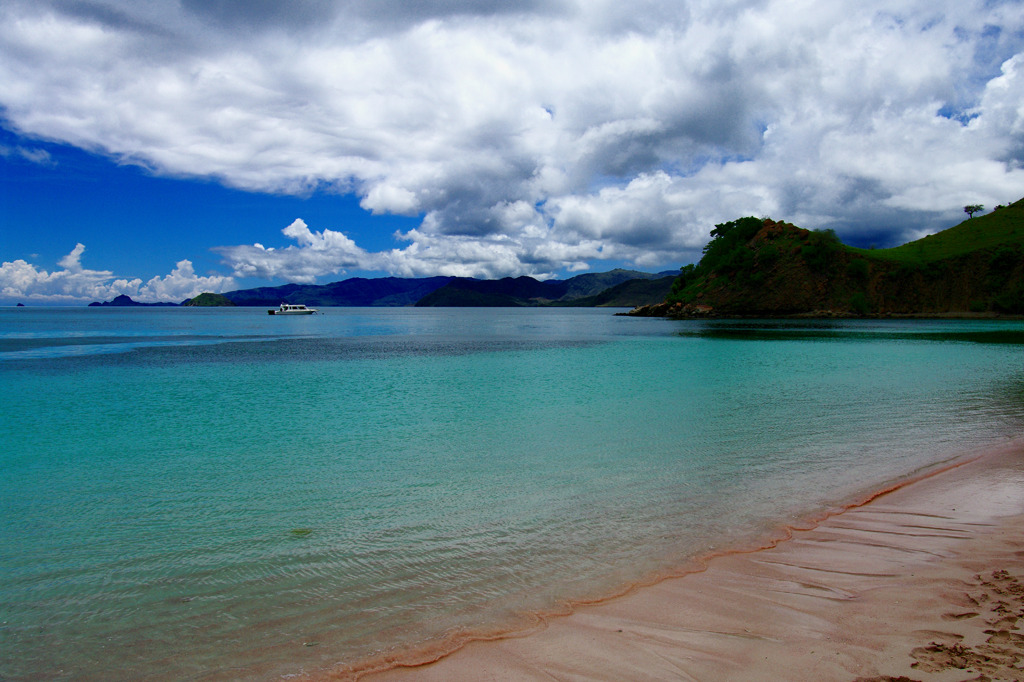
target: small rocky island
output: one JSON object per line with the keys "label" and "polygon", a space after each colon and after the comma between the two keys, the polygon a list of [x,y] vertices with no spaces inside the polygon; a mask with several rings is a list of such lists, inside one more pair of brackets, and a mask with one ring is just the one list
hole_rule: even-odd
{"label": "small rocky island", "polygon": [[88,307],[171,307],[179,305],[171,302],[165,302],[147,303],[135,301],[128,296],[121,294],[110,301],[102,302],[91,302]]}
{"label": "small rocky island", "polygon": [[205,292],[191,299],[187,299],[181,303],[182,306],[191,307],[235,307],[236,304],[226,297],[220,294]]}

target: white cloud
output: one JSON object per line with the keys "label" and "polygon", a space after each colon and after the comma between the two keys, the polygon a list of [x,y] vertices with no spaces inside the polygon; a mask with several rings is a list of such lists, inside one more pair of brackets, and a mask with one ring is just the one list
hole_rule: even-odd
{"label": "white cloud", "polygon": [[37,148],[29,148],[21,146],[16,146],[12,147],[5,145],[0,145],[0,156],[7,158],[16,158],[40,165],[53,165],[53,160],[49,152],[43,149]]}
{"label": "white cloud", "polygon": [[737,0],[709,3],[645,0],[639,3],[460,0],[456,2],[242,3],[10,0],[0,11],[0,106],[17,130],[145,164],[158,172],[213,178],[250,191],[303,193],[316,189],[356,193],[370,212],[424,217],[399,250],[368,254],[340,232],[289,226],[287,247],[225,246],[218,249],[237,276],[285,278],[301,282],[368,266],[400,273],[546,274],[609,259],[662,266],[695,256],[714,222],[763,213],[811,227],[833,227],[848,237],[884,233],[893,240],[958,219],[963,202],[1002,203],[1018,199],[1024,184],[1024,4],[983,0],[867,0],[857,3],[813,3],[794,0]]}
{"label": "white cloud", "polygon": [[[70,273],[82,274],[84,272],[81,263],[81,257],[85,250],[85,246],[79,242],[70,253],[59,260],[58,264]],[[99,276],[109,275],[110,273],[96,271],[92,274]]]}
{"label": "white cloud", "polygon": [[59,265],[64,269],[47,272],[21,259],[0,264],[0,297],[7,299],[72,303],[104,299],[139,289],[142,280],[116,279],[112,272],[84,269],[79,262],[85,247],[79,243],[74,250],[60,260]]}
{"label": "white cloud", "polygon": [[235,281],[230,277],[214,275],[204,277],[195,275],[192,263],[188,260],[181,260],[176,265],[175,270],[163,277],[155,277],[151,279],[143,286],[139,288],[137,296],[138,300],[147,302],[158,301],[179,302],[187,298],[192,298],[204,292],[218,293],[232,289]]}
{"label": "white cloud", "polygon": [[[484,237],[450,236],[440,237],[413,230],[401,236],[411,244],[406,248],[385,253],[380,261],[384,268],[401,276],[414,277],[432,275],[442,275],[467,277],[497,278],[519,273],[521,248],[513,240],[503,235]],[[541,276],[545,273],[535,273]]]}
{"label": "white cloud", "polygon": [[373,186],[368,190],[359,205],[375,214],[388,213],[400,215],[415,215],[418,210],[419,203],[414,193],[402,187],[381,183]]}
{"label": "white cloud", "polygon": [[408,246],[381,252],[366,252],[340,232],[328,229],[313,233],[301,219],[297,219],[281,232],[296,243],[284,248],[266,247],[260,244],[216,248],[236,277],[278,279],[301,283],[312,283],[325,276],[338,276],[350,270],[386,271],[398,276],[413,277],[437,275],[494,278],[523,274],[523,263],[529,263],[531,275],[543,278],[553,277],[559,269],[586,270],[588,260],[601,257],[602,243],[592,239],[581,239],[573,234],[563,243],[550,228],[536,222],[541,216],[531,207],[520,203],[496,207],[490,213],[490,221],[502,224],[502,230],[489,235],[438,235],[430,230],[415,229],[394,236]]}
{"label": "white cloud", "polygon": [[165,277],[154,277],[144,285],[141,279],[118,278],[110,271],[91,270],[82,266],[81,259],[86,247],[80,242],[70,253],[59,260],[58,264],[62,269],[49,272],[20,259],[0,264],[0,300],[21,302],[25,301],[56,304],[75,304],[110,300],[119,295],[127,295],[138,302],[177,302],[206,291],[219,292],[232,289],[235,281],[230,277],[218,276],[200,277],[194,273],[192,263],[186,259],[178,262],[175,269]]}
{"label": "white cloud", "polygon": [[345,268],[373,269],[364,267],[371,257],[341,232],[326,229],[321,232],[311,232],[303,220],[297,219],[282,230],[283,234],[297,242],[298,246],[293,245],[282,249],[267,248],[260,244],[220,247],[214,250],[220,252],[236,276],[286,280],[299,283],[313,283],[321,275],[341,273]]}

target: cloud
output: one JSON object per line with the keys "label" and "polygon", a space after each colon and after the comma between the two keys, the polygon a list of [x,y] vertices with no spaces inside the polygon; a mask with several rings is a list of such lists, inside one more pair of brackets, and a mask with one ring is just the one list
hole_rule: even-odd
{"label": "cloud", "polygon": [[218,249],[237,277],[282,277],[302,282],[370,265],[400,273],[460,272],[544,275],[610,259],[662,267],[695,256],[714,222],[764,213],[811,227],[831,227],[853,241],[882,234],[893,243],[956,220],[964,203],[1002,204],[1017,199],[1024,184],[1024,136],[1021,113],[1024,4],[981,0],[866,0],[855,5],[764,0],[693,3],[647,0],[636,3],[467,0],[399,2],[167,2],[10,0],[0,11],[0,102],[8,122],[22,133],[65,142],[172,175],[209,178],[252,192],[355,192],[367,212],[423,217],[396,250],[369,255],[340,232],[293,229],[288,247],[223,246]]}
{"label": "cloud", "polygon": [[281,232],[298,243],[282,249],[266,248],[262,244],[222,247],[213,249],[221,254],[236,276],[286,280],[299,283],[314,283],[318,277],[327,274],[336,274],[347,268],[365,269],[370,257],[343,233],[327,229],[321,232],[311,232],[303,220],[297,219]]}
{"label": "cloud", "polygon": [[[966,125],[977,129],[983,137],[996,144],[988,150],[985,159],[1003,161],[1008,169],[1020,170],[1024,165],[1024,54],[1018,54],[1001,64],[1001,74],[987,83],[976,110],[969,112],[979,114]],[[1005,178],[994,171],[995,181]]]}
{"label": "cloud", "polygon": [[195,275],[192,263],[188,260],[180,260],[169,274],[163,277],[155,277],[151,279],[143,286],[139,288],[137,296],[139,301],[165,301],[178,302],[187,298],[192,298],[204,292],[218,293],[232,289],[234,285],[234,281],[231,277],[214,275],[204,277]]}
{"label": "cloud", "polygon": [[41,270],[21,259],[0,264],[0,297],[7,299],[25,299],[34,301],[65,302],[69,303],[100,299],[105,296],[111,297],[130,291],[137,291],[142,280],[116,279],[112,272],[86,269],[81,264],[80,259],[86,247],[80,243],[68,254],[57,263],[64,269],[49,272]]}
{"label": "cloud", "polygon": [[5,145],[0,145],[0,156],[8,159],[15,158],[35,164],[46,166],[53,165],[54,162],[50,154],[46,150],[38,148],[29,148],[18,145],[13,147]]}
{"label": "cloud", "polygon": [[542,224],[542,217],[533,207],[521,202],[497,207],[491,211],[489,219],[503,227],[490,236],[470,235],[438,235],[429,230],[415,229],[394,235],[405,247],[379,252],[366,251],[341,232],[328,229],[312,232],[303,220],[297,219],[281,233],[296,243],[283,248],[267,247],[261,244],[215,247],[236,277],[284,280],[300,283],[312,283],[325,276],[338,276],[351,270],[384,271],[403,277],[431,276],[436,274],[468,277],[497,278],[521,274],[524,262],[529,264],[531,274],[543,278],[553,277],[559,269],[580,270],[588,268],[586,260],[601,256],[602,245],[596,240],[570,234],[567,241],[562,241]]}
{"label": "cloud", "polygon": [[57,262],[61,269],[49,272],[20,259],[0,264],[0,299],[11,301],[27,301],[56,304],[80,304],[86,302],[110,300],[119,295],[127,295],[140,302],[170,301],[177,302],[206,291],[219,292],[232,289],[235,281],[230,277],[218,276],[201,277],[195,274],[191,262],[187,260],[179,261],[171,273],[163,277],[155,277],[144,284],[141,279],[117,278],[111,271],[89,270],[80,263],[86,247],[79,242],[71,252]]}

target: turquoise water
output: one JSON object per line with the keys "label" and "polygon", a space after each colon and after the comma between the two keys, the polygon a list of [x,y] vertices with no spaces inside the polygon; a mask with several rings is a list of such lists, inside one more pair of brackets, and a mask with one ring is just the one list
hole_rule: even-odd
{"label": "turquoise water", "polygon": [[596,309],[329,309],[322,316],[278,318],[257,309],[21,309],[0,309],[0,679],[272,679],[431,645],[454,634],[528,626],[530,613],[557,609],[565,600],[595,598],[678,566],[712,548],[756,540],[778,526],[842,503],[937,462],[1020,435],[1024,424],[1024,324],[1017,322],[878,321],[802,322],[673,321],[624,318]]}

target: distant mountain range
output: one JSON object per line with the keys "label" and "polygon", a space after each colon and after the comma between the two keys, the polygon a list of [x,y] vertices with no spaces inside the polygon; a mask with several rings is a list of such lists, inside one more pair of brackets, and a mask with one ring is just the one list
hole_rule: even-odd
{"label": "distant mountain range", "polygon": [[[311,306],[330,307],[390,307],[403,306],[442,307],[605,306],[631,307],[663,301],[678,271],[654,273],[617,269],[606,273],[587,273],[564,280],[541,281],[530,277],[507,278],[492,280],[450,277],[408,278],[354,278],[323,285],[290,284],[225,292],[214,298],[206,294],[183,301],[180,305],[277,306],[281,303],[300,303]],[[126,296],[119,296],[110,302],[89,304],[95,306],[179,305],[173,303],[145,304],[136,302]]]}
{"label": "distant mountain range", "polygon": [[[576,276],[567,280],[554,280],[540,281],[529,277],[507,278],[496,280],[481,280],[466,278],[455,278],[419,300],[416,307],[492,307],[559,306],[640,305],[643,303],[609,303],[595,299],[599,294],[627,282],[642,282],[649,285],[645,290],[638,289],[629,301],[662,300],[669,290],[677,272],[654,274],[622,269],[617,269],[606,273],[590,273]],[[654,292],[650,291],[651,281],[660,283],[653,286]]]}
{"label": "distant mountain range", "polygon": [[303,304],[311,306],[379,307],[412,306],[423,297],[451,281],[452,277],[408,278],[385,277],[381,278],[353,278],[323,285],[290,284],[274,287],[264,287],[226,292],[221,294],[238,306],[277,306],[281,303]]}

